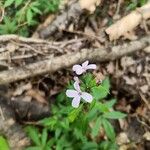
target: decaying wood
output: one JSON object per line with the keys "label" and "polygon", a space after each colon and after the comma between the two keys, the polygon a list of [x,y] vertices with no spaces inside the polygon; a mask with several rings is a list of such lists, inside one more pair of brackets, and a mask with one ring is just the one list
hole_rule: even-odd
{"label": "decaying wood", "polygon": [[41,38],[47,38],[54,34],[54,33],[60,29],[65,29],[68,25],[71,22],[77,20],[83,11],[82,10],[78,1],[76,2],[75,2],[69,5],[67,11],[64,12],[56,17],[56,19],[54,19],[54,21],[45,28],[42,30],[41,30],[39,34]]}
{"label": "decaying wood", "polygon": [[133,30],[143,21],[141,20],[146,20],[150,18],[150,2],[147,3],[147,4],[140,8],[139,8],[132,12],[128,15],[124,17],[120,20],[118,21],[114,24],[109,27],[105,30],[106,32],[109,36],[110,40],[115,40],[119,38],[119,37],[124,35]]}
{"label": "decaying wood", "polygon": [[85,49],[80,50],[82,51],[76,52],[72,52],[68,54],[65,54],[60,56],[52,57],[49,59],[30,64],[23,67],[19,67],[11,69],[12,70],[2,71],[0,74],[0,84],[4,84],[12,82],[34,76],[39,75],[46,73],[51,73],[63,68],[65,68],[71,66],[76,63],[80,63],[86,60],[89,60],[94,62],[98,61],[99,62],[111,60],[113,60],[122,56],[127,55],[129,54],[145,48],[145,47],[149,46],[150,42],[150,36],[148,36],[138,40],[118,46],[115,46],[111,48]]}
{"label": "decaying wood", "polygon": [[17,120],[30,121],[35,121],[40,120],[46,117],[49,117],[50,115],[50,109],[49,105],[45,105],[34,100],[26,102],[27,101],[24,101],[20,98],[16,98],[16,99],[11,101],[11,105],[13,109],[15,112],[15,113]]}
{"label": "decaying wood", "polygon": [[1,111],[0,116],[0,133],[1,135],[5,135],[8,140],[9,144],[11,150],[20,150],[29,145],[30,143],[29,139],[26,136],[21,126],[17,123],[16,124],[15,118],[15,114],[13,110],[8,102],[7,98],[3,97],[0,93],[0,107]]}

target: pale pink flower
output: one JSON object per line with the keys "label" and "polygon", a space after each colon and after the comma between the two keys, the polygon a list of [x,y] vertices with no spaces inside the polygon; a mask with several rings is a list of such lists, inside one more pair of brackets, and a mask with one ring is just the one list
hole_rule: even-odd
{"label": "pale pink flower", "polygon": [[67,90],[66,93],[67,97],[73,98],[72,102],[72,106],[75,108],[78,108],[81,100],[81,98],[85,101],[89,103],[91,103],[93,99],[92,95],[86,92],[82,92],[81,90],[78,82],[74,82],[74,86],[75,90]]}
{"label": "pale pink flower", "polygon": [[85,62],[81,64],[83,65],[74,65],[72,69],[74,70],[72,71],[75,71],[77,75],[80,75],[87,71],[87,70],[92,69],[96,69],[96,65],[94,64],[89,64],[89,61],[85,61]]}
{"label": "pale pink flower", "polygon": [[76,76],[73,78],[75,82],[80,83],[80,81],[78,77]]}

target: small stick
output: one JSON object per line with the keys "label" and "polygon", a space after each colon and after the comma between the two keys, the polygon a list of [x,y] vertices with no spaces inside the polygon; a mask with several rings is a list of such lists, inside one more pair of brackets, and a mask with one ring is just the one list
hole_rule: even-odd
{"label": "small stick", "polygon": [[5,116],[4,118],[3,112],[1,106],[0,107],[0,113],[2,117],[3,122],[5,120]]}

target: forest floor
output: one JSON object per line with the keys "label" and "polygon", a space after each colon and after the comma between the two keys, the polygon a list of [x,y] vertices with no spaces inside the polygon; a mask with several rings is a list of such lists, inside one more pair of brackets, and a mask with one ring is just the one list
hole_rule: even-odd
{"label": "forest floor", "polygon": [[[84,1],[82,5],[83,8],[78,8],[78,3],[70,1],[65,4],[61,9],[60,12],[52,15],[46,16],[45,19],[34,31],[30,32],[30,38],[23,38],[18,35],[0,35],[0,89],[1,101],[0,112],[1,116],[0,125],[0,131],[4,134],[9,135],[10,126],[6,127],[8,119],[4,121],[5,111],[3,107],[3,103],[7,103],[10,107],[15,116],[8,115],[8,118],[15,118],[15,122],[19,127],[28,124],[36,124],[36,121],[41,119],[50,115],[50,111],[49,107],[52,107],[51,103],[55,100],[56,95],[60,93],[66,86],[69,81],[72,77],[71,68],[73,64],[78,64],[86,60],[97,63],[97,68],[94,74],[101,81],[105,76],[109,76],[111,84],[111,92],[109,97],[115,97],[117,100],[117,104],[115,105],[115,109],[127,113],[127,118],[114,122],[115,129],[117,132],[117,143],[121,150],[150,150],[150,43],[150,36],[150,4],[147,8],[148,12],[144,12],[141,8],[140,4],[137,5],[138,8],[133,8],[127,4],[122,0],[110,0],[102,1],[98,0],[96,6]],[[96,55],[88,53],[83,56],[83,52],[95,50],[97,53],[97,49],[101,49],[106,51],[106,54],[101,53]],[[120,47],[117,53],[111,53],[112,49],[116,49]],[[48,65],[50,59],[53,65],[52,67]],[[134,16],[124,18],[124,17],[130,15]],[[76,56],[71,56],[78,53],[80,53]],[[146,41],[144,44],[141,42]],[[62,55],[63,57],[59,59]]]}

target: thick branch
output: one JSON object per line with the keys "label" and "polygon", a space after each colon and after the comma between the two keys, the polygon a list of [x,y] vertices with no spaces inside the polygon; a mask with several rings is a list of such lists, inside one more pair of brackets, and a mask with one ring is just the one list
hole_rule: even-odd
{"label": "thick branch", "polygon": [[65,54],[61,56],[54,57],[49,60],[39,61],[39,62],[27,65],[25,67],[21,67],[15,68],[11,70],[1,72],[0,75],[0,84],[4,84],[31,77],[45,73],[51,73],[63,68],[65,68],[71,66],[76,63],[80,63],[86,60],[89,60],[94,62],[98,61],[99,62],[111,60],[113,60],[120,57],[137,51],[143,49],[150,44],[150,36],[146,36],[148,37],[142,38],[139,40],[130,42],[130,43],[119,46],[112,47],[112,48],[110,51],[107,47],[107,49],[83,49],[80,51],[75,53]]}

